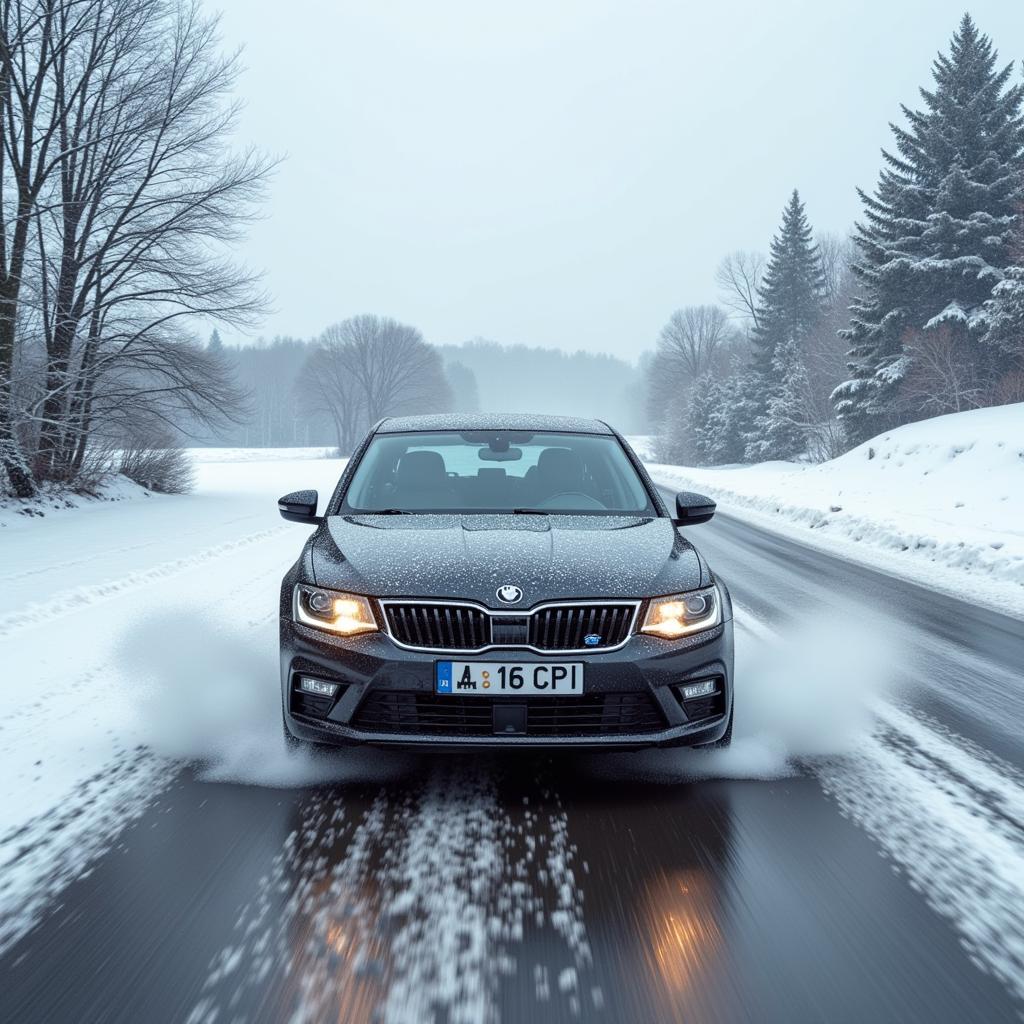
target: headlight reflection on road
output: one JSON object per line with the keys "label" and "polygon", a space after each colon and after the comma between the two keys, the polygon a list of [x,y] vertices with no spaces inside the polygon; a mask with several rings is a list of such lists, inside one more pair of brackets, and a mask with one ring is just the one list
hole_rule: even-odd
{"label": "headlight reflection on road", "polygon": [[648,918],[654,967],[669,994],[678,995],[690,990],[701,976],[710,970],[721,948],[722,937],[716,918],[721,912],[712,884],[705,873],[696,869],[686,869],[663,877],[662,883],[653,885],[648,891]]}

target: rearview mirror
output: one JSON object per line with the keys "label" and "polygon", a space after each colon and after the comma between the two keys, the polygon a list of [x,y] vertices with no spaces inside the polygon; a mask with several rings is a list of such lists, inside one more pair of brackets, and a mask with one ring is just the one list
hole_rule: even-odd
{"label": "rearview mirror", "polygon": [[321,521],[316,512],[318,501],[318,491],[311,489],[292,492],[278,499],[278,508],[280,514],[285,520],[313,525]]}
{"label": "rearview mirror", "polygon": [[716,503],[711,499],[698,493],[682,491],[676,495],[676,514],[675,523],[680,526],[695,525],[709,521],[716,512]]}
{"label": "rearview mirror", "polygon": [[505,462],[517,461],[522,459],[523,453],[522,448],[510,447],[506,446],[507,447],[494,449],[490,448],[481,448],[478,452],[478,456],[482,461]]}

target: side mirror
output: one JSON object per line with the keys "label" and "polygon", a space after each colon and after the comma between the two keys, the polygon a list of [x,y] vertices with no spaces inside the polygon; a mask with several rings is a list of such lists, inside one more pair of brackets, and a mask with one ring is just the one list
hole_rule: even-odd
{"label": "side mirror", "polygon": [[316,514],[318,499],[318,492],[312,489],[292,492],[278,499],[278,508],[280,514],[285,520],[313,525],[318,523],[322,520]]}
{"label": "side mirror", "polygon": [[675,523],[679,526],[695,525],[709,521],[713,516],[716,510],[716,504],[712,499],[697,493],[684,491],[676,494],[676,514]]}

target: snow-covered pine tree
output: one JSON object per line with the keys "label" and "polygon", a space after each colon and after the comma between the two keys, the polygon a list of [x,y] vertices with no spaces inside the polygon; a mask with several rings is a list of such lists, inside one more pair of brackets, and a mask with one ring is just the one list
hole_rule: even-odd
{"label": "snow-covered pine tree", "polygon": [[759,308],[757,325],[752,334],[753,366],[767,381],[781,382],[774,364],[777,346],[788,341],[803,342],[821,319],[824,282],[819,253],[798,191],[794,190],[784,210],[780,230],[772,240],[768,262],[759,292]]}
{"label": "snow-covered pine tree", "polygon": [[722,398],[719,384],[709,376],[702,376],[695,381],[690,400],[687,416],[687,434],[692,440],[692,459],[698,465],[713,465],[714,436],[710,426],[710,420]]}
{"label": "snow-covered pine tree", "polygon": [[755,422],[755,428],[748,439],[745,454],[748,461],[762,461],[772,459],[792,459],[805,452],[807,445],[807,432],[810,425],[807,418],[809,382],[801,348],[795,338],[789,338],[778,345],[773,362],[773,375],[779,381],[771,390],[766,410]]}
{"label": "snow-covered pine tree", "polygon": [[[772,241],[768,263],[759,293],[758,323],[752,334],[752,383],[756,393],[749,398],[754,404],[754,427],[750,434],[747,459],[791,458],[804,448],[796,430],[796,396],[788,391],[801,369],[805,342],[821,321],[825,285],[820,256],[799,192],[795,189],[784,211],[780,229]],[[785,422],[774,423],[771,410],[780,412],[784,407],[787,411]]]}
{"label": "snow-covered pine tree", "polygon": [[207,350],[213,353],[220,353],[223,349],[223,343],[218,330],[214,328],[209,338],[207,346]]}
{"label": "snow-covered pine tree", "polygon": [[1013,264],[1006,268],[1002,279],[993,290],[992,298],[985,304],[987,330],[982,342],[994,353],[999,374],[993,399],[997,403],[1019,400],[1020,386],[1024,379],[1024,203],[1021,203],[1016,240],[1013,247]]}
{"label": "snow-covered pine tree", "polygon": [[861,192],[865,215],[855,234],[860,257],[854,267],[863,291],[852,307],[848,331],[850,377],[832,396],[850,442],[857,443],[914,415],[900,404],[900,386],[910,367],[903,343],[906,333],[952,325],[973,358],[984,358],[977,340],[989,329],[987,301],[1009,262],[1010,244],[1018,222],[1024,164],[1024,85],[1009,86],[1013,64],[997,69],[998,55],[987,36],[980,34],[970,15],[964,15],[947,54],[940,54],[933,65],[934,90],[921,89],[924,110],[903,109],[908,127],[892,126],[897,153],[883,152],[885,163],[874,195]]}
{"label": "snow-covered pine tree", "polygon": [[709,454],[712,464],[726,464],[744,462],[747,439],[754,426],[757,410],[755,399],[758,382],[755,374],[747,367],[737,366],[732,374],[721,384],[722,399],[710,417],[710,425],[714,442]]}
{"label": "snow-covered pine tree", "polygon": [[1024,264],[1008,267],[1003,278],[993,291],[993,297],[986,305],[986,314],[988,329],[983,341],[999,353],[1000,360],[1007,373],[1024,371]]}

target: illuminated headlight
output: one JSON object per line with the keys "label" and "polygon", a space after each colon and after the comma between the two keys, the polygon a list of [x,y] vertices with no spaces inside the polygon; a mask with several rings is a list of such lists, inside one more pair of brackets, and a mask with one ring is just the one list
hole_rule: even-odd
{"label": "illuminated headlight", "polygon": [[666,639],[675,639],[718,626],[721,622],[721,607],[716,588],[712,586],[704,589],[652,599],[640,631]]}
{"label": "illuminated headlight", "polygon": [[370,601],[363,596],[323,589],[305,585],[297,585],[294,592],[293,607],[293,617],[295,621],[308,626],[347,636],[379,630]]}

